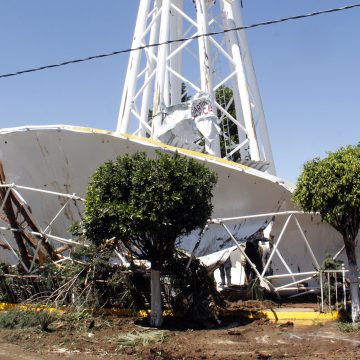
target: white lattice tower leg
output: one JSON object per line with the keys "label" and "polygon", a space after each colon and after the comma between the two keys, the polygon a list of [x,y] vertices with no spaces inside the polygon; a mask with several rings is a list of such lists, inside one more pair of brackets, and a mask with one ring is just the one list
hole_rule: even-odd
{"label": "white lattice tower leg", "polygon": [[[141,50],[137,50],[130,53],[130,55],[126,77],[125,81],[124,92],[120,108],[118,122],[117,131],[123,132],[127,132],[131,112],[133,103],[133,98],[135,94],[136,88],[136,78],[138,74],[138,70],[140,65],[141,54]],[[140,2],[138,14],[136,23],[134,36],[132,44],[132,48],[137,48],[141,46],[142,42],[143,35],[146,25],[146,20],[149,10],[150,4],[150,0],[141,0]]]}
{"label": "white lattice tower leg", "polygon": [[[174,73],[170,73],[170,105],[179,104],[181,101],[181,92],[182,88],[181,85],[181,81]],[[182,37],[183,25],[183,19],[178,12],[172,10],[172,19],[170,23],[170,39],[178,39]],[[181,73],[182,61],[182,52],[177,52],[177,50],[181,44],[177,42],[170,44],[170,53],[177,53],[169,61],[170,68],[174,69],[176,73]],[[174,0],[173,5],[180,10],[183,11],[184,0]]]}
{"label": "white lattice tower leg", "polygon": [[[199,63],[200,69],[201,87],[202,91],[208,93],[214,100],[214,91],[212,70],[211,57],[212,59],[209,41],[209,37],[198,37],[199,55]],[[208,5],[208,0],[195,0],[196,8],[198,29],[198,33],[202,35],[209,33]],[[205,151],[213,155],[219,156],[221,155],[220,148],[220,141],[219,139],[211,145],[205,137]]]}
{"label": "white lattice tower leg", "polygon": [[[239,144],[244,143],[248,143],[246,131],[244,131],[245,127],[244,119],[243,115],[241,102],[240,95],[238,91],[233,91],[233,99],[235,107],[236,116],[236,120],[241,124],[237,126],[237,132],[239,139]],[[248,155],[248,153],[243,145],[239,150],[242,159],[245,159]],[[230,40],[228,34],[225,34],[227,49],[230,54],[231,50],[232,45]],[[232,81],[232,88],[235,89],[237,88],[237,79],[233,78]],[[224,16],[224,27],[228,26],[227,25],[227,20]],[[231,66],[230,67],[230,71],[232,71]]]}
{"label": "white lattice tower leg", "polygon": [[[252,160],[259,161],[260,157],[257,139],[253,122],[251,106],[245,70],[243,62],[241,57],[240,46],[235,32],[231,31],[226,33],[230,47],[230,52],[236,73],[236,84],[242,107],[242,115],[247,132],[247,136],[249,143],[250,152]],[[228,29],[235,27],[234,14],[231,2],[224,1],[222,2],[224,21]],[[239,100],[235,98],[235,103]]]}
{"label": "white lattice tower leg", "polygon": [[[241,31],[237,31],[236,34],[239,40],[240,47],[244,55],[242,56],[248,81],[248,85],[252,96],[257,115],[257,121],[261,135],[261,139],[263,144],[263,158],[270,162],[269,171],[271,174],[276,175],[276,171],[267,127],[262,103],[260,94],[254,69],[251,57],[246,35],[244,30]],[[234,17],[234,24],[236,28],[243,27],[244,25],[241,15],[240,1],[231,1],[232,13]]]}
{"label": "white lattice tower leg", "polygon": [[[149,118],[150,114],[149,115],[151,101],[150,100],[152,94],[151,92],[152,88],[151,84],[152,84],[155,77],[156,71],[156,65],[157,61],[156,56],[156,51],[155,47],[151,47],[145,50],[145,55],[147,60],[147,64],[144,81],[141,108],[140,121],[138,131],[136,134],[145,137],[148,131],[151,131],[151,128],[148,123]],[[148,27],[150,30],[149,44],[154,44],[158,38],[160,22],[160,12],[159,12],[161,0],[155,0],[153,10],[152,9],[151,21]]]}
{"label": "white lattice tower leg", "polygon": [[[158,46],[157,66],[157,70],[155,84],[154,107],[153,111],[155,115],[156,114],[162,111],[165,106],[169,106],[169,100],[170,94],[165,92],[165,88],[168,89],[168,88],[165,84],[166,79],[167,63],[168,50],[169,46],[165,44]],[[169,40],[170,16],[170,10],[171,0],[163,0],[161,12],[161,20],[159,40],[160,43],[164,43]]]}

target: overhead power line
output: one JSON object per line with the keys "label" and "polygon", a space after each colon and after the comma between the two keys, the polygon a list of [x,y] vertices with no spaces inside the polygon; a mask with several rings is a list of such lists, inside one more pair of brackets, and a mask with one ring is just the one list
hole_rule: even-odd
{"label": "overhead power line", "polygon": [[334,8],[310,13],[306,14],[293,16],[284,18],[257,23],[245,26],[226,29],[219,31],[210,32],[205,34],[200,34],[189,37],[177,39],[169,40],[165,42],[161,42],[142,46],[115,51],[108,53],[90,56],[83,58],[65,61],[60,63],[42,66],[25,70],[18,71],[13,73],[1,74],[0,79],[10,77],[17,76],[28,73],[41,71],[44,70],[88,61],[122,54],[153,47],[157,47],[162,45],[186,41],[195,39],[223,34],[231,31],[235,31],[255,28],[258,27],[271,25],[288,21],[301,19],[315,16],[325,14],[333,13],[341,11],[348,10],[360,7],[360,4],[355,4],[338,8]]}

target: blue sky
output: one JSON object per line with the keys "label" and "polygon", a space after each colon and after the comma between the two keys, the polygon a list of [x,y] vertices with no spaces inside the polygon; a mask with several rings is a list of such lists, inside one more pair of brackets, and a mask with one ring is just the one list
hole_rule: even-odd
{"label": "blue sky", "polygon": [[[360,88],[360,7],[353,10],[249,30],[247,34],[261,93],[278,175],[295,183],[304,162],[316,156],[324,156],[326,151],[331,151],[348,144],[356,144],[360,139]],[[0,43],[1,47],[0,74],[130,47],[138,4],[138,0],[32,0],[0,0]],[[78,125],[115,130],[128,56],[120,55],[113,57],[0,80],[0,128],[27,125],[65,124]],[[244,0],[243,19],[246,24],[357,3],[359,0]]]}

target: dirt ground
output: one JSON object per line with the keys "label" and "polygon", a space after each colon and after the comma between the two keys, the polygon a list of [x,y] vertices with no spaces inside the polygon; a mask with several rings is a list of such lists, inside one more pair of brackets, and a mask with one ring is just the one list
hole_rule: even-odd
{"label": "dirt ground", "polygon": [[[73,329],[61,321],[53,322],[50,332],[43,332],[36,329],[0,330],[0,360],[77,359],[147,359],[151,360],[180,359],[188,360],[195,359],[320,359],[360,359],[360,333],[343,333],[339,331],[336,322],[315,324],[303,326],[290,323],[278,324],[261,319],[251,322],[234,316],[230,319],[223,320],[220,325],[200,330],[186,328],[177,319],[169,318],[161,332],[147,327],[145,322],[134,318],[112,316],[90,319],[78,323]],[[135,343],[138,336],[148,339],[153,336],[158,343]]]}

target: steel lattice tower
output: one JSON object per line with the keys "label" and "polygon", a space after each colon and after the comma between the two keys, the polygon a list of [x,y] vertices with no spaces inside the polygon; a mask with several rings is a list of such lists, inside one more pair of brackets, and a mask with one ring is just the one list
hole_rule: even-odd
{"label": "steel lattice tower", "polygon": [[140,0],[132,47],[136,48],[157,43],[165,43],[171,40],[187,38],[188,40],[147,47],[141,50],[132,51],[130,55],[118,119],[117,131],[147,137],[152,137],[151,115],[161,112],[163,108],[180,103],[185,95],[193,95],[199,92],[205,92],[213,98],[222,129],[223,143],[220,151],[220,138],[210,146],[205,146],[208,153],[226,158],[270,162],[269,172],[275,175],[275,168],[263,109],[246,37],[244,30],[230,31],[220,35],[192,37],[222,30],[243,27],[240,0]]}

